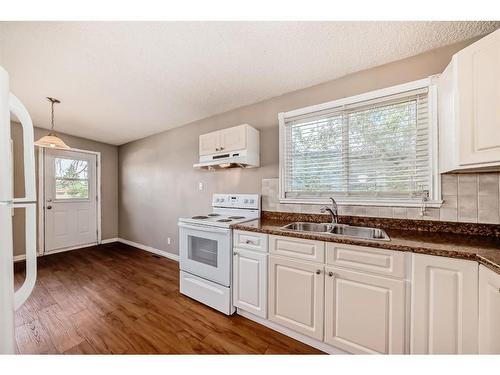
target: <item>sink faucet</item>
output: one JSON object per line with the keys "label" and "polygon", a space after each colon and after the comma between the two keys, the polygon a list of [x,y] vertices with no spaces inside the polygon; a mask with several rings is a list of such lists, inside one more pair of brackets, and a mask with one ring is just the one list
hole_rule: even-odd
{"label": "sink faucet", "polygon": [[331,202],[332,200],[332,204],[331,208],[327,206],[326,205],[321,207],[320,210],[321,213],[329,212],[332,218],[332,224],[337,224],[338,222],[338,207],[336,202],[334,198],[332,197],[330,197]]}

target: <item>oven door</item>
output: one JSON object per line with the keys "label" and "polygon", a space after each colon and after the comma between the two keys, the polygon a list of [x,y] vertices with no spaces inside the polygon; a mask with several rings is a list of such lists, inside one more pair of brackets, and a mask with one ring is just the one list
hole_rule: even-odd
{"label": "oven door", "polygon": [[179,223],[180,255],[180,269],[184,271],[207,279],[228,287],[230,286],[231,274],[231,230],[228,228],[223,228],[200,226],[183,223]]}

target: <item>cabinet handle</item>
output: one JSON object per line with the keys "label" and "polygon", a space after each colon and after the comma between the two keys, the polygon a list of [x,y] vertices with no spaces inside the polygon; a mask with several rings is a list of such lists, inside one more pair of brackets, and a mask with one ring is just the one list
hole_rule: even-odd
{"label": "cabinet handle", "polygon": [[328,271],[328,276],[331,277],[335,276],[334,275],[334,273],[330,271],[329,273]]}
{"label": "cabinet handle", "polygon": [[219,151],[221,149],[217,148],[216,147],[216,151]]}
{"label": "cabinet handle", "polygon": [[220,147],[221,152],[223,149],[224,151],[224,147]]}
{"label": "cabinet handle", "polygon": [[255,244],[250,240],[246,240],[245,243],[248,244]]}
{"label": "cabinet handle", "polygon": [[234,251],[233,254],[234,256],[238,255],[238,252]]}
{"label": "cabinet handle", "polygon": [[316,270],[316,274],[319,274],[317,275],[321,274],[321,270],[317,269],[319,270]]}

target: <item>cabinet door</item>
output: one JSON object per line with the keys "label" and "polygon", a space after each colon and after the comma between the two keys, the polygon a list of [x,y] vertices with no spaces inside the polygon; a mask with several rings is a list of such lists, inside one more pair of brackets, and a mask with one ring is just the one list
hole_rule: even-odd
{"label": "cabinet door", "polygon": [[457,72],[459,100],[458,105],[458,118],[460,131],[459,136],[459,161],[461,166],[500,162],[500,40],[500,29],[467,47],[456,55],[457,63]]}
{"label": "cabinet door", "polygon": [[263,318],[267,318],[267,254],[234,248],[233,267],[233,304],[237,307],[254,314]]}
{"label": "cabinet door", "polygon": [[477,262],[418,254],[412,254],[412,264],[411,339],[411,354],[477,354],[478,324],[478,266]]}
{"label": "cabinet door", "polygon": [[240,125],[242,126],[238,126],[221,130],[220,133],[221,151],[227,152],[232,151],[242,150],[246,148],[246,132],[247,130],[245,125]]}
{"label": "cabinet door", "polygon": [[219,151],[219,147],[220,142],[219,138],[220,132],[211,132],[213,133],[204,134],[199,136],[199,154],[200,156],[213,154]]}
{"label": "cabinet door", "polygon": [[319,340],[323,340],[323,316],[324,294],[324,276],[323,267],[312,263],[291,260],[275,256],[270,256],[269,283],[269,320],[277,323],[303,334]]}
{"label": "cabinet door", "polygon": [[480,266],[479,275],[479,354],[500,354],[500,275],[490,270],[483,266]]}
{"label": "cabinet door", "polygon": [[376,276],[334,267],[326,267],[325,272],[325,342],[334,346],[352,353],[371,354],[404,354],[405,312],[405,304],[404,281],[386,277]]}

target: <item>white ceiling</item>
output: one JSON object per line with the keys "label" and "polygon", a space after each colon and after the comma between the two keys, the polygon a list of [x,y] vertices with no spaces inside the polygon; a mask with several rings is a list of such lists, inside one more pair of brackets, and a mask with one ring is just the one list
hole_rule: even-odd
{"label": "white ceiling", "polygon": [[0,27],[0,62],[10,74],[12,91],[26,104],[37,126],[50,128],[49,105],[45,96],[57,97],[63,102],[56,107],[56,130],[71,134],[118,145],[219,113],[375,66],[493,31],[500,26],[500,22],[101,22],[1,22]]}

